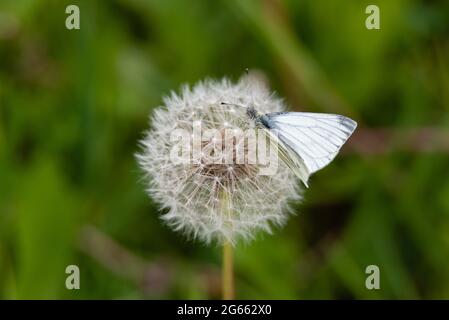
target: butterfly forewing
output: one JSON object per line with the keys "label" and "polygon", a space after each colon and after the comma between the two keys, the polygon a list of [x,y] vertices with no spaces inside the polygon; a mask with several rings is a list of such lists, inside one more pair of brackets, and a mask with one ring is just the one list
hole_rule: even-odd
{"label": "butterfly forewing", "polygon": [[[271,128],[269,130],[278,135],[280,141],[284,143],[289,148],[293,150],[300,159],[302,164],[306,166],[306,171],[311,174],[321,169],[330,163],[334,158],[342,146],[347,140],[356,128],[357,123],[349,118],[339,115],[315,113],[288,112],[286,113],[272,113],[266,114],[270,122]],[[306,182],[303,178],[300,179]]]}

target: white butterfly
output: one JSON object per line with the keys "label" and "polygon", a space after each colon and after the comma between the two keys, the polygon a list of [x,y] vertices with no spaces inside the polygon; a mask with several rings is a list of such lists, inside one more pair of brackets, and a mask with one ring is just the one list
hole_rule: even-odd
{"label": "white butterfly", "polygon": [[270,137],[281,142],[276,144],[278,148],[281,158],[306,186],[309,176],[313,173],[321,169],[330,163],[338,153],[340,149],[357,127],[357,123],[353,120],[341,115],[318,113],[288,112],[282,112],[263,114],[256,111],[254,107],[248,107],[246,110],[247,115],[259,125],[266,129],[269,133]]}

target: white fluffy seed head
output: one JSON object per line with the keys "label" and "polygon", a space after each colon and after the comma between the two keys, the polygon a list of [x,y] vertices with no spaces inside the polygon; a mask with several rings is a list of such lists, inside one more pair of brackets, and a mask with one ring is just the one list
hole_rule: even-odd
{"label": "white fluffy seed head", "polygon": [[[209,148],[218,142],[225,144],[226,135],[216,135],[206,143],[202,143],[203,148],[198,161],[187,163],[174,163],[170,157],[174,143],[170,133],[177,129],[192,130],[196,125],[200,125],[202,134],[209,129],[215,129],[222,133],[224,129],[231,129],[238,133],[254,127],[254,123],[240,106],[253,106],[261,113],[285,111],[284,105],[257,79],[250,75],[243,77],[236,85],[226,79],[219,81],[207,80],[199,83],[192,88],[184,86],[180,94],[173,93],[164,99],[164,105],[156,109],[151,119],[151,127],[141,142],[143,151],[137,155],[138,162],[145,172],[148,179],[147,193],[161,205],[163,210],[162,219],[176,230],[209,243],[215,240],[219,243],[226,241],[235,244],[239,238],[252,239],[259,229],[270,233],[273,225],[283,225],[290,211],[288,205],[290,201],[300,199],[300,190],[296,178],[279,158],[277,169],[272,175],[259,175],[260,164],[241,163],[215,164],[202,158]],[[235,146],[241,142],[237,133],[231,142]]]}

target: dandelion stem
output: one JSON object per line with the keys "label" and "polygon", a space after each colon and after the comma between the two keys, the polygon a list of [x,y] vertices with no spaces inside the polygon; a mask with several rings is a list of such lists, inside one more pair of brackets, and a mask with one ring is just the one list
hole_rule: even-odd
{"label": "dandelion stem", "polygon": [[229,242],[225,242],[223,245],[222,277],[222,281],[223,299],[226,300],[234,300],[234,290],[233,267],[233,247]]}

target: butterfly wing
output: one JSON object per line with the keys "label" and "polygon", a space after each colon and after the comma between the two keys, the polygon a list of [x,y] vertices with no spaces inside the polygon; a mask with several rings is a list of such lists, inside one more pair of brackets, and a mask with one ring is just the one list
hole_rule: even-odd
{"label": "butterfly wing", "polygon": [[[288,112],[284,113],[271,113],[264,115],[267,117],[271,132],[276,135],[283,144],[280,148],[281,153],[281,158],[284,159],[282,153],[294,158],[290,160],[292,166],[302,166],[305,168],[300,168],[301,175],[298,174],[298,169],[293,170],[306,185],[309,175],[321,169],[330,163],[338,153],[340,149],[357,127],[357,123],[351,119],[340,115],[316,113]],[[290,167],[289,163],[285,163]]]}
{"label": "butterfly wing", "polygon": [[307,168],[302,158],[298,157],[297,153],[285,143],[279,141],[280,137],[271,130],[266,130],[267,133],[270,140],[270,148],[273,148],[280,158],[304,184],[308,187],[307,183],[309,175]]}

